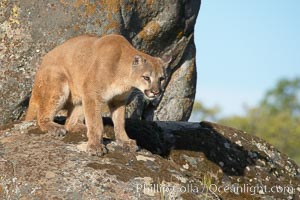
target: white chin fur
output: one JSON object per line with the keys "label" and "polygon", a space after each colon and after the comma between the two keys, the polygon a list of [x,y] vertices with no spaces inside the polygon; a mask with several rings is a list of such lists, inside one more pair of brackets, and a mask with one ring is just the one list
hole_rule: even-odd
{"label": "white chin fur", "polygon": [[150,97],[146,95],[143,96],[147,97],[145,98],[152,101],[153,100],[157,98],[154,96],[150,96]]}

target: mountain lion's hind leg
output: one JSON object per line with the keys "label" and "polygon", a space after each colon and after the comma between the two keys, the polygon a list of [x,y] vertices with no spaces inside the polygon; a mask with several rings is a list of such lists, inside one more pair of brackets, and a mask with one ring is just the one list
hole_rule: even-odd
{"label": "mountain lion's hind leg", "polygon": [[84,124],[84,117],[83,106],[81,105],[68,105],[67,110],[68,108],[68,114],[65,126],[67,130],[67,131],[74,132],[81,132],[85,134],[86,132],[86,127]]}

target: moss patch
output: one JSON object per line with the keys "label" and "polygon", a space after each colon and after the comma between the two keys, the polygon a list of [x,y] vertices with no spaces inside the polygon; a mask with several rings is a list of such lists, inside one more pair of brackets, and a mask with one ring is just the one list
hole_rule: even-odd
{"label": "moss patch", "polygon": [[78,144],[83,141],[87,141],[87,136],[86,138],[85,133],[79,132],[68,132],[65,137],[64,137],[62,141],[66,143],[73,144]]}
{"label": "moss patch", "polygon": [[46,133],[42,131],[41,132],[40,128],[36,127],[35,128],[29,129],[28,132],[29,135],[41,135]]}
{"label": "moss patch", "polygon": [[15,125],[16,123],[11,122],[6,124],[5,124],[1,126],[0,127],[0,131],[6,130],[10,129],[14,127],[14,123]]}
{"label": "moss patch", "polygon": [[[121,153],[114,152],[108,154],[104,156],[107,158],[111,158],[113,164],[103,164],[95,162],[92,162],[86,165],[96,170],[106,170],[108,174],[117,176],[118,179],[124,182],[128,182],[131,179],[138,177],[151,177],[155,182],[159,183],[164,180],[164,181],[175,182],[180,182],[173,176],[171,171],[175,171],[180,170],[173,164],[165,160],[158,159],[154,162],[150,161],[145,162],[143,161],[137,161],[134,154],[128,157],[128,154],[125,155]],[[156,165],[155,169],[152,165]]]}

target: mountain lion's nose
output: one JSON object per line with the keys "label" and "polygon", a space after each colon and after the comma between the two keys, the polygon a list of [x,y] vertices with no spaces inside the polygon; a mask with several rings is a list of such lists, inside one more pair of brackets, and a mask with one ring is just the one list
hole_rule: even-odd
{"label": "mountain lion's nose", "polygon": [[151,90],[151,92],[155,95],[156,95],[160,94],[160,90]]}

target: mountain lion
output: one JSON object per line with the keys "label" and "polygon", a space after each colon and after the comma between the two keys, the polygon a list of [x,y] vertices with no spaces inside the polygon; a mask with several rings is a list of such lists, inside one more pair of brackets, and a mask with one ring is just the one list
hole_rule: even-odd
{"label": "mountain lion", "polygon": [[[66,132],[78,126],[83,126],[83,119],[85,119],[88,140],[87,151],[90,155],[96,155],[100,156],[106,153],[105,147],[102,143],[103,131],[103,124],[100,111],[103,104],[107,104],[111,112],[114,125],[114,129],[117,142],[124,147],[133,152],[136,148],[136,142],[128,137],[124,127],[125,123],[125,106],[128,98],[133,89],[136,88],[143,92],[146,98],[151,100],[160,96],[162,92],[165,79],[165,70],[171,59],[168,55],[162,58],[153,57],[137,50],[123,37],[119,35],[110,35],[99,38],[99,37],[85,35],[77,37],[71,39],[58,46],[44,56],[42,63],[37,72],[28,109],[25,120],[28,121],[37,118],[38,124],[42,131],[47,131],[55,134],[64,136]],[[54,116],[62,109],[67,109],[68,113],[65,127],[54,122]]]}

